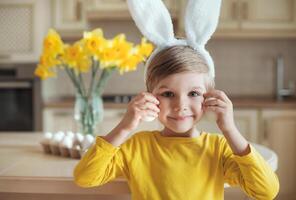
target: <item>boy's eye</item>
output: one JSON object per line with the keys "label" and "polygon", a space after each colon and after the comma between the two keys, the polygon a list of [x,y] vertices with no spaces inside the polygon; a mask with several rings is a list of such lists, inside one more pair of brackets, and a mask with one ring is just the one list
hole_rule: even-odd
{"label": "boy's eye", "polygon": [[200,93],[196,91],[193,91],[189,93],[190,95],[191,96],[196,97],[202,95]]}
{"label": "boy's eye", "polygon": [[161,96],[168,97],[172,97],[174,94],[172,92],[166,91],[167,92],[163,92],[161,95]]}

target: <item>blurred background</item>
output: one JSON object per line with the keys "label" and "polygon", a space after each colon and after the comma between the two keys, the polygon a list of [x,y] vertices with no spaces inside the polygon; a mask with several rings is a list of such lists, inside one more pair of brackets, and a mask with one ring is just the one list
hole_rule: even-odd
{"label": "blurred background", "polygon": [[[277,199],[288,200],[296,199],[296,110],[295,88],[296,80],[296,0],[223,0],[221,15],[217,31],[206,46],[214,60],[216,69],[216,88],[225,91],[230,97],[234,104],[236,121],[242,133],[250,141],[264,145],[275,151],[278,157],[278,166],[277,173],[280,179],[281,187]],[[10,131],[40,131],[77,130],[73,117],[74,89],[72,84],[65,73],[61,71],[57,77],[41,82],[33,73],[42,50],[42,42],[49,28],[53,28],[61,35],[64,42],[71,43],[83,37],[83,31],[102,28],[106,37],[110,39],[120,33],[126,34],[127,39],[135,43],[140,43],[142,36],[130,16],[125,0],[0,0],[0,110],[10,110],[1,114],[0,131],[4,133]],[[97,127],[102,136],[118,123],[124,112],[128,101],[135,95],[141,91],[146,91],[143,80],[144,68],[141,64],[137,71],[121,75],[114,73],[105,88],[104,97],[106,112],[104,122]],[[172,17],[176,36],[184,37],[184,14],[187,0],[164,0]],[[226,191],[226,199],[247,199],[239,190]],[[217,127],[205,119],[199,126],[208,131],[218,132]],[[152,124],[146,124],[143,129],[160,127],[157,121]],[[12,95],[17,95],[22,101],[10,101]]]}

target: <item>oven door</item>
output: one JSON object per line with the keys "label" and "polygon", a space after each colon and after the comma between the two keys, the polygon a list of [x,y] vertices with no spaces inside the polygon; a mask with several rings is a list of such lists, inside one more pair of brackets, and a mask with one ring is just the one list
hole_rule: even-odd
{"label": "oven door", "polygon": [[33,120],[33,89],[31,81],[0,81],[0,110],[1,114],[0,123],[0,131],[32,131],[34,127]]}

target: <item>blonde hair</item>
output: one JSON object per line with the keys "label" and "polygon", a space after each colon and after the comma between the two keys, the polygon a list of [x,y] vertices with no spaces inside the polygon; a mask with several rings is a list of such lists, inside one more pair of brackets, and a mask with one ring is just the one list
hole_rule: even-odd
{"label": "blonde hair", "polygon": [[189,46],[179,45],[175,45],[177,46],[172,46],[161,51],[153,57],[148,66],[145,79],[146,81],[146,88],[148,92],[152,92],[152,91],[159,81],[173,74],[185,72],[196,72],[205,74],[206,89],[208,90],[214,88],[215,83],[213,78],[209,75],[209,69],[205,61],[200,54]]}

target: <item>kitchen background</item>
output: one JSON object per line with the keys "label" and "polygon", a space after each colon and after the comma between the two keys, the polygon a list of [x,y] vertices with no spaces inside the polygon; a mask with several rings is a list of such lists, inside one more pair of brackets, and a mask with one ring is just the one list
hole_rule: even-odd
{"label": "kitchen background", "polygon": [[[216,68],[216,87],[224,91],[233,99],[238,123],[245,136],[251,141],[266,145],[275,151],[279,158],[279,165],[278,172],[281,183],[281,191],[278,199],[296,199],[295,189],[296,185],[296,107],[295,93],[296,79],[296,0],[223,0],[222,11],[219,26],[213,38],[209,41],[207,48],[213,57]],[[129,16],[125,0],[45,0],[41,1],[33,0],[0,0],[0,63],[1,68],[0,73],[1,82],[8,81],[4,76],[10,73],[7,69],[18,69],[17,74],[32,74],[41,53],[42,40],[50,27],[55,28],[66,42],[72,42],[82,37],[83,31],[102,27],[107,38],[111,38],[120,33],[125,33],[128,40],[139,43],[142,36]],[[34,124],[31,131],[57,131],[77,128],[73,119],[73,107],[74,89],[72,84],[65,73],[61,71],[57,77],[41,82],[32,76],[26,75],[31,84],[32,119]],[[121,76],[115,72],[105,88],[104,94],[113,97],[134,95],[145,89],[143,78],[144,69],[141,65],[137,71],[125,74]],[[173,18],[176,35],[183,36],[183,17],[186,0],[164,0]],[[99,127],[101,132],[105,133],[119,121],[118,112],[122,114],[125,110],[126,102],[121,103],[105,102],[107,111],[105,121],[106,127]],[[1,91],[6,91],[5,85],[1,84]],[[0,99],[3,108],[5,97]],[[283,97],[283,101],[278,101],[276,97]],[[5,131],[5,124],[1,126],[1,131]],[[207,122],[204,122],[205,127],[210,126]],[[283,68],[283,74],[278,72]],[[278,84],[282,79],[283,85]],[[209,127],[216,131],[215,127]]]}

